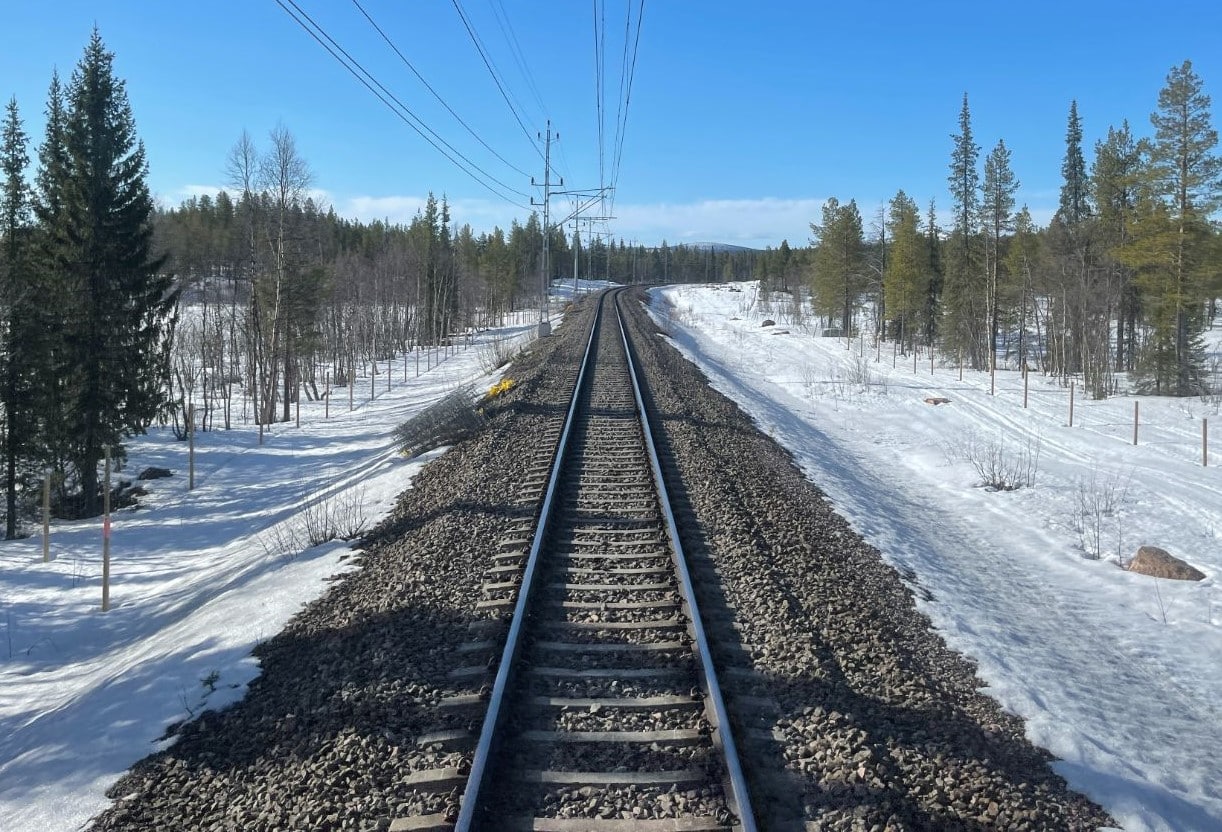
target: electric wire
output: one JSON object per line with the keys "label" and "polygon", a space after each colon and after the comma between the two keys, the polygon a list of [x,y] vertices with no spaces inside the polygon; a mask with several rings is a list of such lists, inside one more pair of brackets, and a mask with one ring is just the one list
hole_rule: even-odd
{"label": "electric wire", "polygon": [[631,59],[628,69],[622,120],[620,124],[618,143],[614,151],[612,181],[613,188],[617,183],[622,161],[623,148],[627,125],[631,97],[639,48],[645,0],[639,0],[636,28]]}
{"label": "electric wire", "polygon": [[[274,0],[278,5],[306,32],[399,118],[452,163],[483,187],[507,202],[525,210],[530,210],[526,206],[503,193],[470,170],[468,166],[511,193],[526,197],[530,196],[502,182],[477,165],[434,132],[344,49],[317,23],[292,0]],[[447,153],[440,145],[445,145],[454,155]]]}
{"label": "electric wire", "polygon": [[[632,0],[626,0],[626,11],[622,53],[620,63],[620,80],[617,98],[616,129],[612,144],[612,180],[613,186],[616,179],[615,159],[618,157],[621,144],[624,124],[625,92],[628,71],[629,53],[631,41],[632,7]],[[613,213],[614,195],[612,194],[612,210],[608,213]]]}
{"label": "electric wire", "polygon": [[[540,94],[536,83],[509,16],[501,0],[489,0],[489,4],[503,37],[508,45],[512,56],[532,95],[542,117],[550,119],[549,111]],[[553,165],[553,170],[559,170],[560,179],[570,179],[571,168],[564,150],[564,143],[558,143],[560,162],[559,166]]]}
{"label": "electric wire", "polygon": [[603,99],[603,57],[602,42],[600,38],[600,19],[599,0],[592,0],[595,71],[595,95],[599,161],[599,185],[601,189],[606,186],[605,172],[605,153]]}
{"label": "electric wire", "polygon": [[539,149],[537,142],[525,125],[517,109],[514,105],[480,40],[476,34],[459,0],[451,0],[472,42],[475,46],[488,71],[515,119],[537,152],[543,157],[543,151]]}
{"label": "electric wire", "polygon": [[395,44],[361,4],[358,0],[351,0],[356,7],[385,42],[415,76],[434,97],[467,131],[477,141],[499,160],[523,176],[529,176],[529,174],[505,158],[476,133],[428,82]]}
{"label": "electric wire", "polygon": [[507,12],[504,7],[502,0],[489,0],[489,4],[497,21],[502,33],[510,47],[510,51],[533,96],[541,114],[545,117],[549,115],[548,110],[541,96]]}

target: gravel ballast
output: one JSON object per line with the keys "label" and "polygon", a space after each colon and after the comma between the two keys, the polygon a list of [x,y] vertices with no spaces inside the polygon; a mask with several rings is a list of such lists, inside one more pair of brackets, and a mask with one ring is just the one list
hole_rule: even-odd
{"label": "gravel ballast", "polygon": [[772,772],[776,759],[748,758],[748,768],[754,771],[755,804],[774,809],[764,825],[791,826],[795,810],[814,828],[829,830],[919,830],[942,829],[1091,830],[1112,823],[1105,812],[1066,785],[1048,766],[1052,757],[1025,740],[1022,722],[982,694],[971,661],[950,651],[915,605],[910,588],[804,478],[786,451],[758,430],[734,403],[710,388],[702,373],[670,346],[643,311],[644,295],[638,291],[631,318],[638,358],[648,375],[650,396],[662,420],[655,430],[674,475],[681,533],[690,558],[713,568],[754,676],[740,722],[759,725],[759,699],[775,701],[778,714],[763,721],[775,739],[764,750],[783,755],[782,772]]}
{"label": "gravel ballast", "polygon": [[[763,733],[743,742],[762,829],[877,830],[1087,830],[1110,824],[1105,812],[1068,788],[1048,766],[1050,756],[1024,740],[1022,723],[982,695],[970,661],[948,650],[915,605],[910,589],[828,504],[787,455],[668,344],[641,308],[645,295],[636,291],[628,304],[637,357],[648,375],[648,390],[663,418],[655,430],[662,443],[684,544],[690,552],[711,634],[737,646],[717,653],[739,671],[722,676],[737,723]],[[535,506],[521,500],[535,471],[547,461],[549,429],[562,417],[595,303],[586,301],[552,337],[536,343],[508,372],[518,384],[488,405],[486,427],[424,468],[388,519],[363,540],[359,564],[256,651],[264,670],[241,703],[180,726],[175,744],[137,764],[110,792],[116,803],[94,821],[91,830],[378,830],[395,818],[452,808],[454,795],[419,795],[404,784],[410,772],[464,764],[463,755],[416,742],[426,731],[479,725],[480,709],[438,709],[443,697],[479,691],[447,674],[468,661],[455,648],[472,640],[471,622],[497,614],[477,608],[485,575],[502,540],[516,536]],[[593,715],[572,715],[577,727],[588,727]]]}
{"label": "gravel ballast", "polygon": [[494,615],[477,610],[484,574],[503,539],[534,512],[519,500],[536,461],[550,459],[551,448],[541,446],[546,428],[563,416],[588,328],[587,312],[572,315],[553,337],[539,341],[511,368],[515,386],[486,406],[487,425],[478,435],[458,444],[420,471],[394,511],[361,543],[360,568],[347,573],[256,651],[263,669],[243,700],[223,712],[209,712],[180,727],[173,746],[140,762],[109,791],[114,806],[94,820],[91,830],[372,830],[388,828],[392,818],[444,809],[449,795],[420,797],[403,784],[409,772],[457,764],[454,754],[416,746],[422,733],[476,723],[483,714],[477,709],[443,715],[435,706],[446,695],[477,692],[446,676],[464,661],[455,648],[473,637],[467,626],[475,619]]}

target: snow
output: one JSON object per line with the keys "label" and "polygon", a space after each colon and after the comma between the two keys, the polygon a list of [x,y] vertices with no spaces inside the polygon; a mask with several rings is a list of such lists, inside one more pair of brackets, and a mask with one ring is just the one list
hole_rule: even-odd
{"label": "snow", "polygon": [[352,567],[352,549],[343,541],[308,547],[309,526],[332,525],[345,534],[385,517],[419,468],[440,451],[407,461],[393,445],[392,430],[405,419],[458,386],[494,384],[492,339],[528,340],[539,312],[522,315],[519,324],[479,335],[473,344],[438,361],[436,350],[421,357],[417,377],[415,355],[392,364],[389,391],[384,361],[371,386],[368,374],[356,381],[351,412],[346,388],[333,389],[329,419],[323,402],[302,402],[300,429],[292,422],[270,426],[260,446],[257,427],[236,417],[233,429],[196,433],[196,489],[187,489],[187,446],[161,427],[129,442],[129,463],[120,476],[130,479],[151,464],[173,470],[174,477],[143,482],[149,492],[137,509],[117,512],[112,519],[110,611],[101,613],[102,525],[100,519],[52,524],[50,563],[43,563],[41,530],[28,539],[0,544],[0,831],[17,832],[76,829],[109,804],[104,792],[131,764],[164,746],[167,727],[205,709],[220,708],[240,698],[259,669],[250,649],[278,632],[303,605],[326,591],[328,578]]}
{"label": "snow", "polygon": [[[668,288],[655,293],[655,310],[677,346],[791,452],[810,477],[892,563],[915,574],[921,606],[951,645],[976,659],[990,694],[1027,720],[1029,737],[1058,756],[1057,771],[1100,803],[1129,831],[1222,829],[1222,592],[1217,588],[1222,558],[1222,452],[1207,468],[1200,465],[1200,417],[1210,415],[1222,431],[1215,402],[1142,398],[1140,445],[1132,447],[1132,398],[1075,402],[1074,427],[1068,427],[1068,391],[1033,374],[1027,410],[1017,373],[999,373],[997,396],[990,396],[987,376],[921,361],[873,357],[860,343],[820,337],[776,308],[761,308],[751,284]],[[326,578],[351,567],[347,543],[305,548],[305,519],[329,510],[352,523],[353,505],[362,505],[368,526],[384,515],[426,459],[404,460],[392,447],[392,427],[461,384],[494,384],[487,346],[474,345],[416,376],[414,362],[393,364],[389,393],[382,365],[371,402],[369,379],[358,380],[350,413],[345,389],[335,390],[328,420],[321,402],[302,403],[302,425],[273,425],[260,447],[253,424],[197,434],[196,490],[186,490],[187,447],[160,429],[132,442],[126,478],[151,464],[171,468],[174,478],[150,481],[140,509],[116,513],[112,541],[112,610],[100,613],[101,522],[54,523],[51,563],[42,563],[40,536],[0,544],[0,831],[19,832],[77,829],[108,804],[104,792],[131,764],[160,747],[169,724],[239,699],[259,670],[249,650],[327,588]],[[980,448],[999,443],[1011,458],[1039,438],[1036,485],[1009,492],[985,491],[961,451],[972,437]],[[1114,568],[1118,537],[1126,557],[1142,543],[1157,543],[1208,574],[1202,583],[1158,582]],[[1103,494],[1114,481],[1118,511],[1101,519],[1104,560],[1085,560],[1073,521],[1078,494]],[[533,321],[480,337],[531,337]],[[939,407],[922,402],[931,395],[952,399]],[[765,315],[781,325],[761,327]]]}
{"label": "snow", "polygon": [[[1222,631],[1222,451],[1202,466],[1202,419],[1210,417],[1222,432],[1218,400],[1140,398],[1139,444],[1132,445],[1134,397],[1089,401],[1077,390],[1072,428],[1069,424],[1069,390],[1036,374],[1029,374],[1029,407],[1024,408],[1022,374],[999,370],[995,396],[988,375],[936,362],[931,374],[928,356],[892,356],[892,344],[820,337],[814,325],[794,319],[786,303],[761,303],[756,283],[667,287],[652,291],[652,310],[674,344],[768,433],[789,450],[805,473],[891,564],[913,576],[919,604],[951,646],[976,660],[989,695],[1026,720],[1028,737],[1060,758],[1053,766],[1071,785],[1102,804],[1126,830],[1222,830]],[[1028,449],[1035,462],[1034,486],[1011,491],[988,491],[965,456],[973,445],[977,457],[992,449],[1014,462]],[[1201,583],[1157,580],[1115,568],[1144,544],[1159,545],[1207,573]],[[1083,526],[1099,529],[1097,541],[1076,531]],[[1222,332],[1214,329],[1212,350],[1222,346]],[[938,406],[923,401],[938,396],[951,400]]]}

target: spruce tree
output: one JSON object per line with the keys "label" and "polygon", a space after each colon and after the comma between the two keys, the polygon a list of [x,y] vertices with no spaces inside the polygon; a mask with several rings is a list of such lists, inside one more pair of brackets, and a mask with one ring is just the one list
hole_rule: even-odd
{"label": "spruce tree", "polygon": [[1034,314],[1036,304],[1034,279],[1040,265],[1040,238],[1028,207],[1024,204],[1015,217],[1014,233],[1006,255],[1006,267],[1012,283],[1012,294],[1018,296],[1011,301],[1018,306],[1017,351],[1020,366],[1026,366],[1030,346],[1027,331],[1028,318]]}
{"label": "spruce tree", "polygon": [[981,216],[987,240],[986,255],[988,278],[988,296],[989,336],[987,358],[989,367],[995,370],[1000,311],[1001,273],[1001,248],[1003,233],[1013,230],[1013,212],[1015,197],[1019,184],[1010,166],[1010,153],[1003,140],[999,140],[997,144],[986,158],[981,196]]}
{"label": "spruce tree", "polygon": [[67,280],[57,264],[57,245],[66,235],[67,212],[64,210],[69,162],[66,140],[66,116],[65,92],[57,72],[53,72],[47,98],[45,135],[39,150],[33,205],[36,221],[34,240],[34,257],[42,302],[38,310],[39,332],[43,340],[41,354],[44,358],[46,371],[39,386],[44,405],[40,422],[41,444],[45,461],[56,473],[59,502],[63,505],[68,482],[65,475],[71,464],[70,425],[66,415],[72,381],[65,342],[67,331]]}
{"label": "spruce tree", "polygon": [[984,344],[986,337],[985,293],[981,286],[982,271],[977,243],[977,230],[980,213],[978,159],[980,149],[973,139],[968,98],[965,92],[959,119],[959,132],[952,135],[953,147],[948,182],[952,198],[954,224],[946,253],[944,295],[945,322],[943,331],[947,347],[957,351],[966,351],[973,367],[978,369],[983,366],[985,355]]}
{"label": "spruce tree", "polygon": [[24,130],[16,100],[11,99],[6,109],[0,147],[0,175],[3,179],[0,192],[0,304],[2,311],[3,351],[0,355],[0,395],[4,416],[4,471],[6,516],[5,539],[14,539],[18,533],[18,515],[17,500],[19,468],[29,460],[36,433],[33,376],[37,369],[32,353],[38,339],[34,329],[37,304],[30,243],[31,229],[30,199],[24,171],[28,161],[28,137]]}
{"label": "spruce tree", "polygon": [[1091,193],[1097,214],[1098,246],[1116,292],[1117,302],[1114,368],[1118,371],[1134,370],[1137,350],[1137,325],[1140,309],[1140,299],[1130,266],[1125,261],[1124,252],[1132,236],[1131,230],[1144,166],[1144,146],[1134,139],[1128,122],[1124,121],[1120,128],[1109,127],[1107,138],[1096,143],[1090,179]]}
{"label": "spruce tree", "polygon": [[1089,199],[1089,182],[1082,150],[1082,127],[1075,99],[1071,103],[1066,135],[1066,151],[1062,166],[1063,183],[1061,187],[1058,214],[1066,224],[1076,225],[1092,214]]}
{"label": "spruce tree", "polygon": [[1047,233],[1049,251],[1055,259],[1053,305],[1049,319],[1062,322],[1058,329],[1050,326],[1050,370],[1061,374],[1084,372],[1086,384],[1096,396],[1102,396],[1106,388],[1108,322],[1112,300],[1106,287],[1100,285],[1093,240],[1096,230],[1082,150],[1082,127],[1075,100],[1068,114],[1059,204]]}
{"label": "spruce tree", "polygon": [[943,272],[940,230],[936,223],[936,207],[935,200],[931,198],[928,206],[925,231],[926,245],[926,269],[928,274],[925,313],[926,342],[932,345],[936,342],[940,329],[939,324],[943,286]]}
{"label": "spruce tree", "polygon": [[164,382],[168,357],[168,330],[177,295],[170,276],[159,273],[163,259],[152,255],[153,202],[146,182],[147,166],[143,145],[138,140],[124,83],[113,75],[113,57],[95,30],[68,88],[62,123],[62,140],[52,135],[61,126],[48,124],[46,181],[39,218],[45,217],[47,264],[63,286],[61,320],[65,329],[62,404],[69,456],[81,490],[80,513],[90,515],[98,513],[98,465],[108,445],[117,459],[124,458],[121,438],[143,432],[168,403]]}

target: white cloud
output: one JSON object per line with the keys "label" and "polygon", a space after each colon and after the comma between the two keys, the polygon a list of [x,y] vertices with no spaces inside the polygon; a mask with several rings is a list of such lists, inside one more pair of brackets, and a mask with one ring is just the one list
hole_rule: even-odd
{"label": "white cloud", "polygon": [[[387,220],[393,224],[407,224],[426,205],[427,195],[391,195],[387,196],[359,196],[336,198],[333,203],[337,214],[367,222],[378,220]],[[513,219],[524,222],[526,218],[519,209],[505,203],[491,200],[462,198],[454,200],[447,199],[452,223],[456,228],[468,223],[477,235],[498,226],[507,231]]]}
{"label": "white cloud", "polygon": [[616,235],[650,244],[657,243],[664,239],[670,243],[721,242],[755,247],[776,246],[785,238],[793,246],[806,246],[810,236],[809,224],[819,218],[824,198],[785,199],[766,197],[753,199],[713,199],[687,203],[639,203],[617,204],[615,208],[616,219],[613,224]]}

